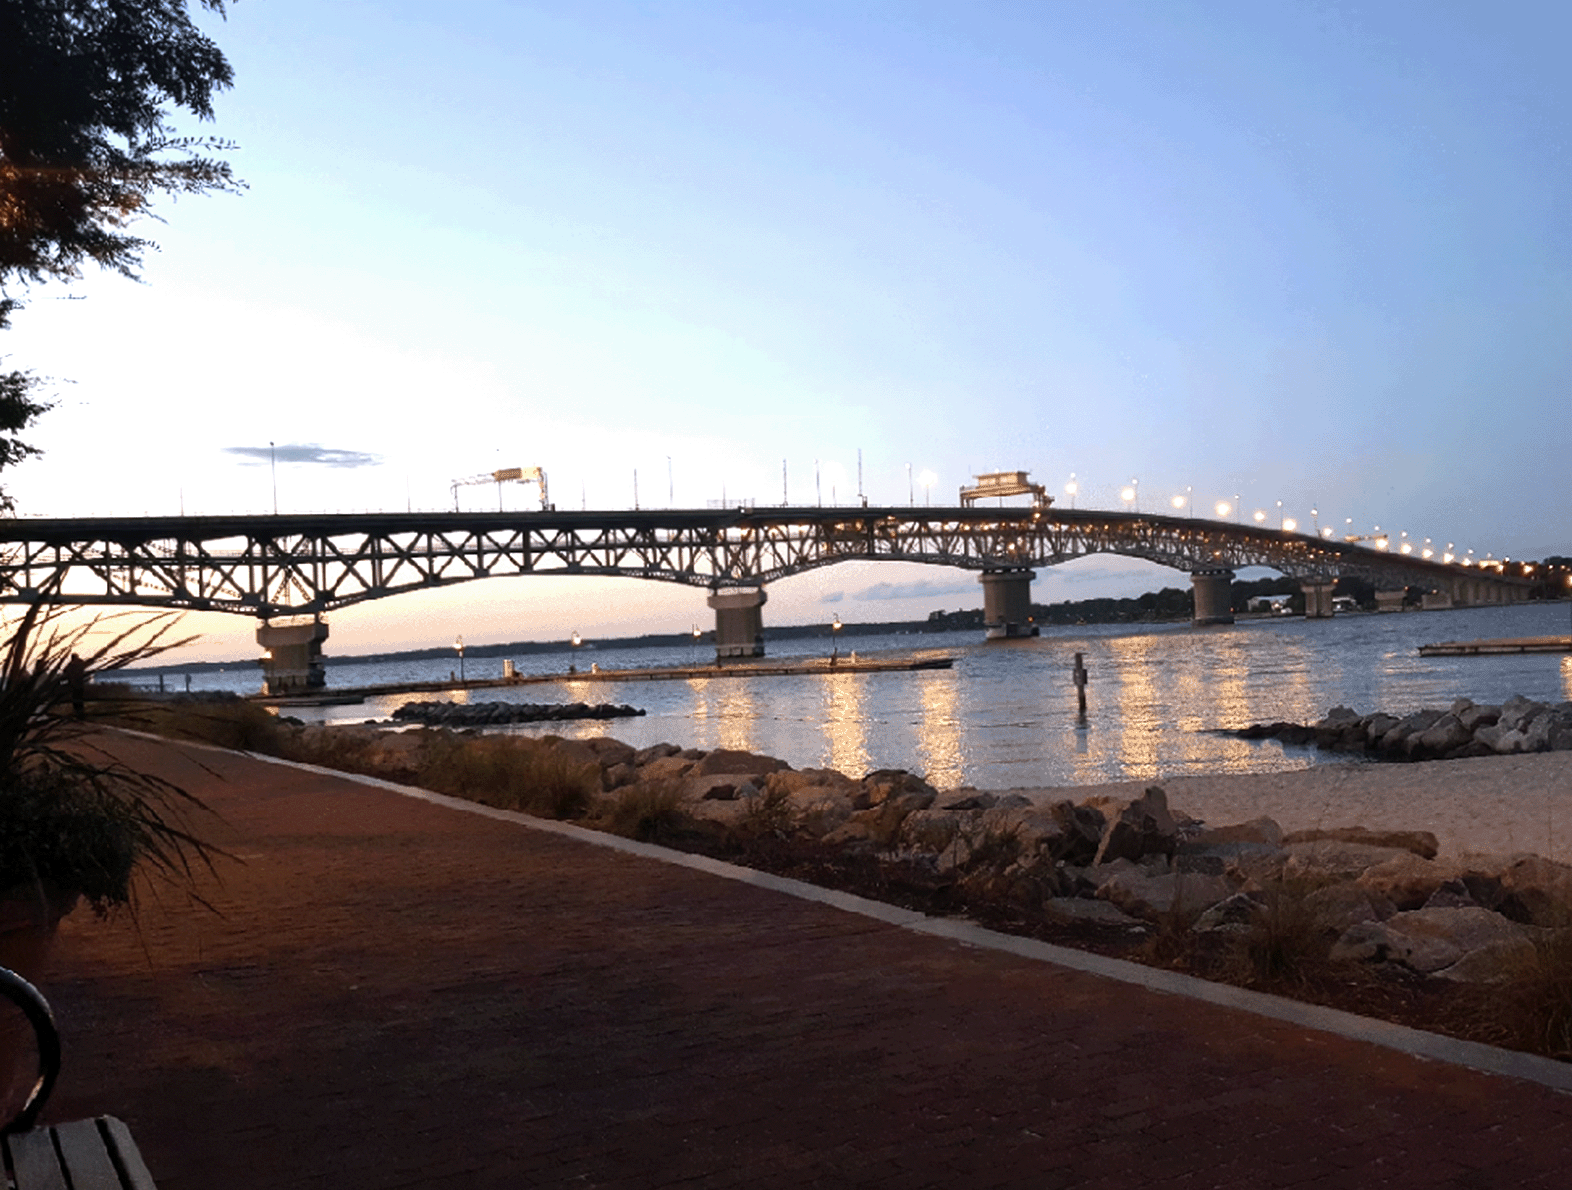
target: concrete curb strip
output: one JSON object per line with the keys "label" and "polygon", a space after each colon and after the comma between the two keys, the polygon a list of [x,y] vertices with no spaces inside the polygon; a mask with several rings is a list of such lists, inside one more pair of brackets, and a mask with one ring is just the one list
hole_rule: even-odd
{"label": "concrete curb strip", "polygon": [[[241,753],[255,760],[349,781],[423,801],[743,883],[828,906],[911,931],[1047,963],[1171,995],[1180,996],[1383,1047],[1411,1056],[1531,1082],[1563,1092],[1572,1092],[1572,1063],[1449,1037],[1328,1008],[1109,957],[988,930],[964,919],[935,917],[831,889],[554,820],[542,819],[376,778],[254,753]],[[232,750],[185,741],[174,741],[178,746],[220,752]],[[173,742],[139,732],[126,732],[146,738]]]}

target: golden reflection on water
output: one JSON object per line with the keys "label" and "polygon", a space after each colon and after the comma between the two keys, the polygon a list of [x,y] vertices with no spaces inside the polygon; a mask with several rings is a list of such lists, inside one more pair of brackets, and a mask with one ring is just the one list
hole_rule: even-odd
{"label": "golden reflection on water", "polygon": [[1252,711],[1248,688],[1248,681],[1251,659],[1246,643],[1240,634],[1230,632],[1225,635],[1215,634],[1216,646],[1212,653],[1214,663],[1203,662],[1202,682],[1210,689],[1211,721],[1207,726],[1220,727],[1243,727],[1252,722]]}
{"label": "golden reflection on water", "polygon": [[833,673],[824,678],[826,754],[824,766],[855,776],[860,776],[871,769],[866,714],[867,680],[865,674]]}
{"label": "golden reflection on water", "polygon": [[1158,692],[1154,677],[1154,637],[1145,635],[1110,640],[1119,673],[1118,699],[1119,751],[1128,777],[1146,779],[1159,775],[1157,719]]}
{"label": "golden reflection on water", "polygon": [[754,683],[747,678],[720,684],[715,702],[714,712],[717,717],[717,743],[720,748],[747,751],[754,751],[754,730],[757,725]]}
{"label": "golden reflection on water", "polygon": [[1562,658],[1560,664],[1560,673],[1562,684],[1562,692],[1566,700],[1572,701],[1572,654]]}
{"label": "golden reflection on water", "polygon": [[956,684],[951,674],[924,673],[920,677],[920,697],[922,714],[918,729],[917,747],[926,779],[939,788],[949,788],[963,783],[964,759],[958,710],[959,702]]}
{"label": "golden reflection on water", "polygon": [[689,714],[693,727],[693,747],[709,747],[712,742],[712,729],[709,698],[710,678],[693,678],[688,680],[687,685],[692,696],[692,702]]}

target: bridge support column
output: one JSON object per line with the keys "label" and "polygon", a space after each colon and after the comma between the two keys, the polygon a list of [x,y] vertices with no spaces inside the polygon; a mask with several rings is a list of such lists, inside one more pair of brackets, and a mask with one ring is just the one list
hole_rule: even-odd
{"label": "bridge support column", "polygon": [[305,623],[275,624],[265,621],[257,627],[256,640],[266,651],[260,662],[264,672],[266,693],[276,695],[308,692],[325,687],[325,669],[321,656],[321,644],[328,636],[328,625],[319,618]]}
{"label": "bridge support column", "polygon": [[984,617],[987,640],[1035,636],[1039,635],[1039,627],[1032,621],[1030,585],[1036,574],[1026,568],[997,571],[986,571],[979,577],[984,589]]}
{"label": "bridge support column", "polygon": [[1191,575],[1194,597],[1193,625],[1233,624],[1235,619],[1231,604],[1231,585],[1235,577],[1234,571],[1226,568],[1192,570]]}
{"label": "bridge support column", "polygon": [[1398,589],[1396,590],[1376,590],[1375,595],[1378,611],[1383,612],[1393,611],[1398,612],[1403,611],[1403,603],[1406,596],[1406,589]]}
{"label": "bridge support column", "polygon": [[1424,592],[1422,596],[1421,607],[1425,610],[1439,610],[1452,608],[1454,603],[1451,593],[1445,590],[1438,589]]}
{"label": "bridge support column", "polygon": [[733,590],[711,594],[707,600],[708,606],[715,610],[716,622],[716,658],[718,662],[727,658],[764,656],[765,652],[762,630],[762,607],[767,599],[765,591],[761,588]]}
{"label": "bridge support column", "polygon": [[1303,582],[1301,587],[1305,600],[1305,615],[1306,619],[1323,618],[1331,618],[1334,614],[1333,596],[1335,584]]}

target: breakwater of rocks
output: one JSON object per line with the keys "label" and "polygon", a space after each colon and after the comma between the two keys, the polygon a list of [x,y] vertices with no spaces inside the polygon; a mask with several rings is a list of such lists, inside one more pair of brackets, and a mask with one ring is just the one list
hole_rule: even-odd
{"label": "breakwater of rocks", "polygon": [[496,701],[470,704],[435,701],[422,701],[402,704],[392,714],[393,720],[435,727],[479,727],[543,721],[600,720],[645,715],[644,710],[623,704],[587,704],[580,702],[565,704],[539,704]]}
{"label": "breakwater of rocks", "polygon": [[887,768],[856,777],[829,769],[795,769],[778,758],[731,749],[682,749],[670,743],[637,749],[614,739],[459,739],[444,730],[392,733],[366,727],[292,729],[307,756],[322,746],[354,756],[362,770],[395,780],[415,780],[437,755],[451,768],[454,746],[480,748],[544,777],[572,776],[579,793],[572,815],[586,823],[656,841],[669,838],[725,857],[805,847],[820,871],[876,874],[877,887],[937,912],[1001,912],[1079,937],[1136,939],[1178,932],[1214,947],[1271,935],[1291,895],[1311,940],[1330,961],[1366,964],[1463,984],[1494,983],[1533,959],[1535,945],[1572,923],[1572,867],[1531,854],[1441,856],[1432,832],[1343,826],[1289,832],[1269,816],[1215,825],[1171,810],[1164,789],[1153,785],[1137,798],[1043,799],[964,788],[942,792],[916,774]]}
{"label": "breakwater of rocks", "polygon": [[1455,701],[1448,709],[1424,709],[1402,716],[1379,712],[1364,714],[1338,705],[1319,721],[1309,725],[1284,722],[1255,724],[1232,733],[1244,739],[1273,738],[1289,744],[1311,745],[1328,750],[1367,754],[1384,760],[1415,761],[1572,750],[1572,702],[1545,703],[1519,696],[1498,705],[1479,705],[1466,698]]}

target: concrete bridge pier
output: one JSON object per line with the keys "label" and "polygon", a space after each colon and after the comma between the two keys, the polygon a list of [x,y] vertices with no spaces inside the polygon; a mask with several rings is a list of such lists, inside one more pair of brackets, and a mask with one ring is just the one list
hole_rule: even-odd
{"label": "concrete bridge pier", "polygon": [[1305,615],[1306,619],[1321,618],[1331,618],[1334,614],[1333,596],[1335,584],[1330,582],[1322,583],[1303,582],[1301,587],[1305,600]]}
{"label": "concrete bridge pier", "polygon": [[768,599],[762,587],[747,589],[718,591],[708,596],[707,603],[715,611],[716,623],[715,645],[717,662],[728,658],[759,657],[765,654],[762,632],[762,606]]}
{"label": "concrete bridge pier", "polygon": [[1039,635],[1039,628],[1033,621],[1031,613],[1031,598],[1030,585],[1036,574],[1030,569],[1011,569],[984,572],[979,576],[984,588],[984,617],[987,640],[1035,636]]}
{"label": "concrete bridge pier", "polygon": [[1194,594],[1193,625],[1233,624],[1235,619],[1231,604],[1231,585],[1235,577],[1234,572],[1227,568],[1211,568],[1192,571],[1190,575]]}
{"label": "concrete bridge pier", "polygon": [[318,618],[303,622],[276,624],[265,620],[257,627],[256,640],[266,650],[260,661],[264,674],[266,693],[277,695],[309,692],[322,689],[326,684],[324,664],[321,655],[322,642],[330,635],[327,623]]}
{"label": "concrete bridge pier", "polygon": [[1403,610],[1404,599],[1406,598],[1406,589],[1400,588],[1395,590],[1376,590],[1375,595],[1378,611],[1383,612],[1395,611],[1399,612]]}

